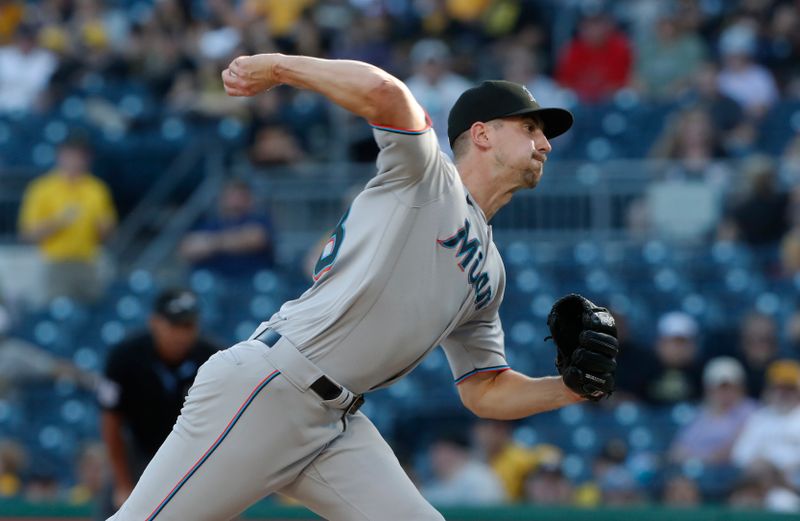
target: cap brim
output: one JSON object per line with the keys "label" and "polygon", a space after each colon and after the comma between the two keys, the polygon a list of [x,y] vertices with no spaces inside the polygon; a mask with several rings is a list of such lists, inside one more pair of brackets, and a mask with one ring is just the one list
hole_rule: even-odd
{"label": "cap brim", "polygon": [[544,125],[544,133],[547,138],[551,139],[561,135],[568,131],[573,124],[574,118],[571,112],[565,109],[557,108],[540,108],[538,109],[525,109],[508,114],[502,117],[507,117],[527,115],[534,115],[540,118]]}

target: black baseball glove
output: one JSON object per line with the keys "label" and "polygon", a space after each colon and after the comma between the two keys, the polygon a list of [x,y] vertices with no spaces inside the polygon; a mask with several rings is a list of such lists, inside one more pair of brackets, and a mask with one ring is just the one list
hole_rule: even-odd
{"label": "black baseball glove", "polygon": [[596,401],[613,393],[615,386],[614,373],[616,369],[616,357],[619,351],[615,322],[612,316],[606,308],[599,307],[581,295],[569,294],[556,301],[548,316],[547,324],[557,348],[556,366],[565,383],[571,390],[585,398]]}

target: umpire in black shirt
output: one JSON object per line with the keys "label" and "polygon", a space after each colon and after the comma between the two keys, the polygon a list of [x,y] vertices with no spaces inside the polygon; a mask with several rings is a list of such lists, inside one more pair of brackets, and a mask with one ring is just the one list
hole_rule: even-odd
{"label": "umpire in black shirt", "polygon": [[110,458],[114,483],[111,501],[117,509],[130,493],[148,463],[170,432],[179,414],[186,395],[193,382],[198,368],[220,348],[199,337],[198,310],[198,299],[191,291],[179,289],[163,291],[156,299],[146,330],[133,335],[112,348],[107,359],[105,371],[105,382],[99,386],[98,399],[102,408],[101,433]]}

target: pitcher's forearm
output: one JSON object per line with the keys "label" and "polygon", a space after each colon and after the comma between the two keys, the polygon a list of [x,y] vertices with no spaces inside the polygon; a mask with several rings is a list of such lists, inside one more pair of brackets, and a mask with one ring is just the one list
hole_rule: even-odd
{"label": "pitcher's forearm", "polygon": [[582,401],[582,398],[569,390],[560,377],[550,377],[532,378],[512,370],[501,372],[474,376],[460,384],[458,389],[464,404],[475,414],[484,418],[503,420],[519,419]]}

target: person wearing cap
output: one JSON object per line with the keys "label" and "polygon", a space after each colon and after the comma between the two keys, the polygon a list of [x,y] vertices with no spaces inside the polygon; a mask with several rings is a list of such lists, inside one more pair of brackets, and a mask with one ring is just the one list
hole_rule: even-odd
{"label": "person wearing cap", "polygon": [[97,398],[101,408],[101,433],[109,455],[113,479],[113,497],[103,499],[115,505],[103,505],[106,517],[125,500],[147,464],[171,430],[199,368],[208,358],[219,350],[218,346],[200,336],[198,297],[190,291],[181,289],[167,289],[156,297],[146,330],[131,335],[111,348],[107,356],[103,381],[98,385]]}
{"label": "person wearing cap", "polygon": [[681,402],[699,399],[701,395],[700,347],[698,342],[699,330],[697,323],[693,317],[681,311],[672,311],[661,316],[657,325],[657,337],[654,348],[654,362],[639,368],[641,387],[645,401],[657,406],[672,405]]}
{"label": "person wearing cap", "polygon": [[746,395],[746,379],[744,369],[739,361],[731,357],[717,357],[708,361],[704,368],[703,375],[704,396],[702,405],[694,419],[677,433],[670,450],[670,458],[677,463],[683,463],[689,460],[694,460],[713,465],[724,465],[729,463],[731,447],[750,416],[756,410],[756,403]]}
{"label": "person wearing cap", "polygon": [[761,462],[771,465],[783,472],[796,472],[800,467],[800,390],[800,362],[789,359],[779,359],[769,364],[766,374],[766,385],[763,395],[763,407],[754,413],[746,423],[732,450],[732,460],[736,465],[745,469]]}
{"label": "person wearing cap", "polygon": [[[603,398],[613,389],[614,356],[596,351],[587,356],[602,371],[579,367],[579,356],[570,365],[581,383],[559,377],[533,378],[512,370],[507,363],[498,309],[505,289],[505,272],[488,223],[517,191],[537,186],[553,139],[571,128],[573,117],[566,109],[541,107],[525,87],[507,81],[487,81],[462,93],[449,113],[447,134],[455,161],[443,152],[427,115],[404,83],[381,69],[362,62],[273,54],[261,54],[236,58],[221,75],[227,94],[250,97],[282,84],[314,91],[370,122],[378,147],[377,172],[341,217],[314,266],[312,287],[260,324],[250,337],[203,364],[175,426],[113,521],[168,519],[207,521],[231,518],[264,496],[276,492],[295,499],[328,520],[439,521],[443,518],[419,493],[380,434],[361,409],[367,392],[390,385],[406,375],[440,344],[444,349],[463,404],[477,416],[503,420],[517,419],[585,400]],[[615,336],[593,331],[611,354],[617,350]]]}
{"label": "person wearing cap", "polygon": [[563,455],[559,449],[551,446],[544,446],[545,450],[541,454],[537,463],[523,478],[522,482],[523,488],[523,501],[537,505],[572,505],[576,503],[578,492],[575,486],[563,472]]}
{"label": "person wearing cap", "polygon": [[446,43],[437,39],[424,39],[414,44],[410,52],[410,58],[413,69],[413,75],[407,78],[405,82],[412,94],[419,102],[431,119],[432,125],[440,141],[440,146],[443,150],[447,150],[447,120],[449,112],[462,92],[473,86],[470,81],[450,69],[451,53]]}
{"label": "person wearing cap", "polygon": [[743,21],[729,26],[719,36],[718,47],[722,60],[722,68],[719,74],[719,88],[722,93],[727,95],[736,101],[750,118],[757,119],[763,117],[770,107],[776,103],[781,95],[773,76],[769,69],[755,61],[759,36],[756,29],[747,22]]}

